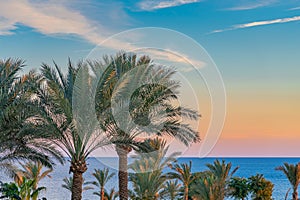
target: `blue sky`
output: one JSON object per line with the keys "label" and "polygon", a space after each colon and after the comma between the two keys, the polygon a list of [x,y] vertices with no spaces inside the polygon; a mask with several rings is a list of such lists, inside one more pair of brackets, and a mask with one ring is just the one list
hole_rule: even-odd
{"label": "blue sky", "polygon": [[[53,59],[61,65],[65,63],[68,57],[77,60],[84,57],[94,46],[109,36],[131,28],[144,27],[162,27],[172,29],[183,33],[191,37],[201,44],[213,58],[222,72],[232,80],[243,78],[276,78],[284,73],[288,73],[284,66],[289,65],[290,75],[294,76],[299,72],[297,65],[298,50],[300,43],[298,36],[300,32],[299,25],[300,17],[300,1],[278,1],[274,0],[256,1],[238,1],[230,0],[224,1],[208,0],[204,1],[188,0],[148,1],[77,1],[37,0],[31,1],[27,0],[15,1],[1,2],[0,15],[0,48],[1,57],[20,57],[26,60],[28,65],[32,67],[37,67],[43,62],[49,62]],[[262,77],[264,72],[273,73],[273,77]],[[242,68],[246,72],[244,76],[239,72]],[[273,20],[283,20],[281,24]],[[259,26],[257,22],[266,22]],[[248,25],[252,27],[242,27]]]}
{"label": "blue sky", "polygon": [[[276,104],[268,109],[270,114],[266,115],[257,113],[258,121],[263,121],[268,117],[273,119],[277,115],[285,119],[283,125],[291,127],[288,131],[292,139],[296,134],[300,135],[299,128],[295,129],[297,123],[290,124],[289,116],[295,116],[293,112],[300,111],[299,104],[295,103],[300,99],[300,38],[300,0],[281,1],[277,0],[226,0],[222,1],[216,0],[137,0],[117,1],[99,0],[75,1],[61,0],[11,0],[9,1],[0,1],[0,58],[16,57],[24,59],[30,68],[38,68],[42,62],[51,63],[53,59],[62,67],[66,65],[68,57],[75,61],[82,59],[98,44],[108,37],[127,29],[147,27],[161,27],[178,31],[192,38],[205,48],[217,65],[223,77],[227,91],[229,102],[228,110],[229,114],[229,124],[232,125],[239,115],[243,115],[247,120],[253,116],[246,115],[248,111],[238,113],[238,109],[255,107],[259,109],[265,108],[265,103],[276,99]],[[247,136],[244,142],[254,134],[263,134],[261,128],[248,133],[250,125],[246,123],[238,130]],[[232,127],[226,129],[226,124],[223,136],[223,141],[234,136]],[[274,135],[279,140],[278,131],[272,131],[265,134]],[[270,127],[276,120],[266,121],[265,126]],[[274,141],[269,148],[275,148],[278,141]],[[279,106],[281,111],[275,112]],[[286,148],[283,152],[290,153]],[[288,99],[294,100],[291,104]],[[241,108],[234,105],[242,105]],[[268,130],[273,128],[264,128]],[[233,153],[229,151],[228,155]]]}

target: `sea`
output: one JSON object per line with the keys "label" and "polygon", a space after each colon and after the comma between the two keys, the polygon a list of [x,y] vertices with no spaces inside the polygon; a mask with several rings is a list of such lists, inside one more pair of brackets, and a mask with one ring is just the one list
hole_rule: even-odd
{"label": "sea", "polygon": [[[276,200],[284,200],[287,191],[291,186],[284,174],[280,171],[274,169],[286,162],[295,164],[299,162],[300,158],[178,158],[178,163],[187,163],[192,160],[192,171],[194,172],[207,170],[206,163],[213,163],[215,159],[224,160],[232,163],[232,168],[239,167],[234,176],[247,177],[258,174],[263,174],[265,178],[271,181],[274,185],[273,198]],[[67,161],[65,165],[56,165],[51,175],[51,178],[46,178],[40,181],[39,186],[44,186],[48,189],[40,194],[39,198],[45,197],[49,200],[69,200],[71,195],[69,191],[61,187],[63,178],[71,176],[69,173],[69,164]],[[94,181],[92,174],[95,169],[102,169],[105,167],[109,167],[111,171],[117,174],[107,183],[106,187],[109,191],[112,188],[118,189],[117,168],[118,158],[107,158],[109,157],[102,158],[92,157],[88,159],[88,169],[84,176],[85,181]],[[83,200],[96,200],[100,197],[93,195],[93,192],[97,191],[97,187],[96,189],[88,190],[83,192]],[[0,179],[2,181],[7,182],[12,181],[2,173]],[[292,192],[290,190],[288,199],[292,199]]]}

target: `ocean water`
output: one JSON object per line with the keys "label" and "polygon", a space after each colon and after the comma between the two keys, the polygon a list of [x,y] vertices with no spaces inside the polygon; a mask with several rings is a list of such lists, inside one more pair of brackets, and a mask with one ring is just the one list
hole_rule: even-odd
{"label": "ocean water", "polygon": [[[276,200],[283,200],[287,191],[290,187],[289,182],[281,171],[276,171],[274,168],[281,165],[285,162],[292,163],[296,163],[300,161],[300,158],[218,158],[217,159],[221,160],[225,160],[227,162],[231,162],[233,167],[239,166],[238,170],[235,174],[235,176],[246,177],[252,176],[258,174],[256,173],[264,174],[265,178],[269,180],[274,184],[274,188],[273,197]],[[40,182],[39,186],[43,186],[48,187],[46,191],[41,193],[41,197],[45,197],[49,200],[70,200],[70,192],[60,186],[63,184],[62,178],[72,175],[68,174],[69,170],[69,163],[67,162],[64,166],[60,165],[57,165],[51,175],[53,178],[45,178]],[[92,171],[96,168],[100,168],[101,169],[108,166],[111,167],[111,172],[115,172],[116,176],[108,182],[106,189],[114,188],[118,189],[117,171],[116,169],[118,160],[116,158],[88,158],[88,171],[84,175],[85,181],[93,181]],[[207,169],[205,163],[212,163],[216,158],[201,158],[203,159],[195,158],[179,158],[177,162],[182,163],[192,161],[192,168],[193,172],[202,171]],[[88,190],[83,192],[83,200],[90,200],[99,199],[98,196],[93,195],[93,193],[96,189],[92,190]],[[6,176],[2,174],[0,179],[3,181],[10,181]],[[291,199],[292,192],[290,191],[289,195],[289,199]]]}

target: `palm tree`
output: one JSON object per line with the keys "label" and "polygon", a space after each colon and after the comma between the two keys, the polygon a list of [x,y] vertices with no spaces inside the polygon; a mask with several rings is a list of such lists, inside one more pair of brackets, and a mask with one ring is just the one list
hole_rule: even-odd
{"label": "palm tree", "polygon": [[[52,178],[51,177],[49,174],[50,173],[54,170],[50,169],[48,169],[42,172],[42,170],[43,166],[41,162],[37,161],[39,162],[28,162],[24,164],[20,163],[23,169],[21,169],[16,171],[15,182],[17,182],[19,186],[20,185],[23,183],[24,179],[24,177],[33,181],[32,184],[32,188],[33,190],[37,190],[39,181],[46,177]],[[32,197],[32,200],[37,200],[38,196],[37,197],[38,193],[34,193]]]}
{"label": "palm tree", "polygon": [[234,198],[237,199],[245,200],[248,195],[250,191],[248,180],[246,178],[234,177],[230,179],[229,185],[230,191],[229,195]]}
{"label": "palm tree", "polygon": [[289,181],[292,186],[293,190],[293,200],[298,200],[298,187],[300,180],[300,163],[294,165],[294,164],[283,163],[285,164],[282,166],[277,167],[276,170],[280,170],[281,171],[285,174]]}
{"label": "palm tree", "polygon": [[113,187],[109,192],[109,194],[106,190],[105,193],[105,200],[116,200],[118,198],[118,194]]}
{"label": "palm tree", "polygon": [[119,170],[118,174],[119,180],[119,194],[121,200],[128,200],[128,183],[127,158],[132,149],[137,150],[140,148],[146,151],[149,151],[138,139],[140,135],[146,133],[149,135],[167,135],[175,138],[187,145],[193,142],[199,141],[199,134],[187,124],[182,123],[182,118],[187,118],[193,120],[197,120],[199,116],[195,111],[181,107],[173,102],[177,100],[176,90],[179,88],[179,83],[171,79],[175,71],[171,69],[155,65],[148,56],[143,56],[138,58],[136,54],[120,53],[114,57],[104,57],[104,63],[94,62],[93,66],[108,66],[100,77],[95,99],[102,99],[95,104],[98,117],[104,131],[110,132],[114,135],[112,142],[115,146],[119,159]]}
{"label": "palm tree", "polygon": [[[72,192],[73,178],[71,177],[65,177],[63,180],[64,183],[62,185],[63,188],[71,192]],[[83,177],[83,186],[82,191],[86,191],[87,190],[93,189],[93,187],[89,186],[90,182],[85,182]]]}
{"label": "palm tree", "polygon": [[178,182],[178,180],[173,181],[171,180],[169,181],[167,181],[164,185],[162,191],[160,192],[160,196],[161,196],[165,199],[174,200],[178,199],[180,191],[181,186]]}
{"label": "palm tree", "polygon": [[232,176],[238,169],[238,167],[235,168],[231,171],[232,164],[231,163],[225,164],[225,162],[223,159],[222,164],[219,160],[215,160],[213,164],[207,164],[207,168],[208,167],[210,172],[216,177],[216,183],[218,186],[218,190],[220,194],[220,199],[224,199],[226,194],[227,190],[226,186],[228,181],[229,181]]}
{"label": "palm tree", "polygon": [[135,159],[133,163],[128,166],[134,172],[129,174],[129,179],[133,184],[133,190],[136,198],[141,199],[156,199],[160,196],[160,192],[163,188],[166,181],[168,177],[163,173],[163,169],[167,166],[172,162],[175,161],[175,156],[179,154],[174,153],[167,157],[166,156],[168,149],[166,145],[166,141],[158,138],[153,139],[148,139],[144,142],[156,151],[148,152],[149,153],[138,152],[137,156],[133,156],[134,160]]}
{"label": "palm tree", "polygon": [[198,179],[195,179],[193,183],[191,185],[191,196],[196,200],[222,200],[224,199],[220,198],[220,194],[216,179],[216,177],[211,173],[207,171],[205,172],[199,172],[202,174],[197,174],[196,177],[202,177]]}
{"label": "palm tree", "polygon": [[100,192],[94,192],[93,194],[100,196],[100,200],[104,200],[105,198],[105,186],[108,181],[115,176],[115,173],[109,173],[109,169],[107,168],[102,169],[104,170],[96,169],[95,170],[92,174],[96,179],[98,181],[90,182],[94,185],[99,188],[100,188]]}
{"label": "palm tree", "polygon": [[177,179],[181,181],[183,185],[184,191],[184,200],[188,200],[189,196],[189,190],[190,184],[194,181],[195,175],[194,177],[191,170],[192,168],[192,163],[190,160],[189,164],[185,163],[182,164],[178,164],[170,165],[170,167],[174,172],[169,172],[168,174],[171,179]]}
{"label": "palm tree", "polygon": [[45,128],[45,124],[42,117],[36,102],[34,99],[36,91],[39,86],[39,76],[32,71],[27,74],[19,76],[20,73],[24,66],[24,61],[17,59],[9,59],[5,60],[0,60],[0,153],[0,167],[8,169],[12,166],[11,162],[17,160],[26,160],[39,161],[48,167],[52,167],[54,164],[53,158],[62,163],[64,159],[59,151],[53,146],[49,140],[52,136],[44,132]]}
{"label": "palm tree", "polygon": [[272,196],[273,190],[274,185],[269,181],[264,178],[262,174],[257,174],[257,175],[249,177],[248,179],[249,181],[249,186],[251,193],[252,191],[252,196],[253,200],[272,200]]}
{"label": "palm tree", "polygon": [[19,184],[20,191],[19,189],[19,194],[22,200],[30,200],[31,196],[33,200],[33,198],[38,196],[39,192],[47,189],[44,187],[36,187],[35,189],[35,180],[31,179],[26,179],[28,178],[24,177],[21,179],[23,180],[21,184],[20,186]]}
{"label": "palm tree", "polygon": [[[69,59],[68,70],[66,75],[64,75],[59,67],[54,62],[54,68],[51,68],[48,64],[43,64],[41,70],[44,83],[43,87],[39,90],[39,101],[44,110],[45,116],[49,127],[47,131],[52,133],[56,138],[51,141],[63,150],[67,154],[70,159],[70,173],[73,173],[72,196],[72,200],[82,200],[82,195],[83,175],[87,169],[87,165],[86,161],[89,155],[95,150],[107,144],[103,141],[106,140],[96,128],[97,121],[90,115],[92,109],[93,111],[94,100],[91,96],[92,91],[92,76],[89,75],[88,64],[84,62],[79,62],[75,67]],[[75,81],[79,85],[75,86]],[[82,104],[84,101],[85,105]]]}

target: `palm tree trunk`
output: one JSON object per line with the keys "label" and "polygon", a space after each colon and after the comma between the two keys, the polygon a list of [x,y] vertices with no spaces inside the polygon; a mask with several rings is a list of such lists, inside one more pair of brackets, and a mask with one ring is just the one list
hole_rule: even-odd
{"label": "palm tree trunk", "polygon": [[32,200],[37,200],[38,198],[38,193],[34,193],[36,194],[32,195]]}
{"label": "palm tree trunk", "polygon": [[184,193],[184,200],[188,200],[188,193],[189,191],[188,186],[185,186]]}
{"label": "palm tree trunk", "polygon": [[82,193],[83,177],[83,173],[81,173],[77,171],[75,172],[73,172],[73,178],[72,191],[72,195],[71,199],[74,200],[81,200],[82,198]]}
{"label": "palm tree trunk", "polygon": [[125,146],[118,145],[117,144],[116,149],[119,159],[119,170],[118,174],[119,182],[119,199],[122,200],[128,200],[128,174],[127,167],[128,163],[127,158],[128,154],[131,150],[132,149]]}
{"label": "palm tree trunk", "polygon": [[[32,196],[32,200],[37,200],[38,198],[38,192],[34,193]],[[36,180],[35,184],[34,184],[32,189],[35,191],[37,190],[37,182]]]}
{"label": "palm tree trunk", "polygon": [[101,194],[100,199],[100,200],[104,200],[105,197],[104,192],[104,187],[101,187],[100,196]]}
{"label": "palm tree trunk", "polygon": [[82,194],[83,178],[83,174],[87,169],[85,159],[79,159],[77,162],[76,160],[71,162],[70,171],[71,172],[73,173],[73,179],[72,188],[71,193],[72,191],[71,200],[81,200],[82,198]]}
{"label": "palm tree trunk", "polygon": [[293,194],[292,197],[293,195],[293,200],[298,200],[298,195],[297,188],[298,190],[297,186],[296,188],[294,188]]}

